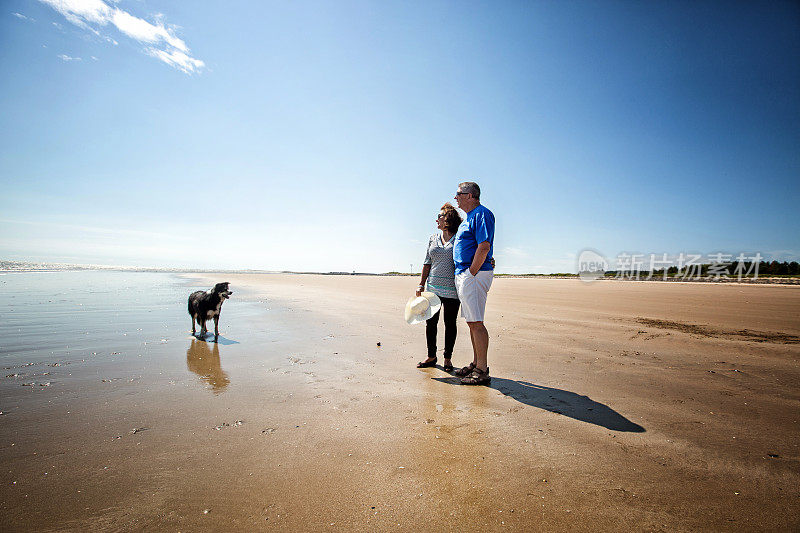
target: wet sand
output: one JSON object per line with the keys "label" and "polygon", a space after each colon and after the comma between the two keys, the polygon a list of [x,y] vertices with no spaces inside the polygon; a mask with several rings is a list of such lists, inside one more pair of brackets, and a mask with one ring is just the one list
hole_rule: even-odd
{"label": "wet sand", "polygon": [[[440,369],[414,369],[425,353],[424,327],[404,324],[401,310],[417,279],[397,277],[225,274],[235,294],[224,306],[220,343],[192,340],[183,302],[175,312],[163,310],[166,340],[137,357],[85,361],[74,353],[37,354],[35,366],[18,357],[3,373],[24,375],[2,379],[0,528],[4,530],[368,530],[687,530],[798,530],[800,517],[800,287],[764,286],[530,279],[496,279],[490,294],[486,321],[490,334],[491,387],[465,387]],[[453,363],[463,365],[471,359],[468,331],[462,319]],[[222,280],[205,274],[202,280],[187,278],[178,289],[186,293]],[[102,350],[113,350],[113,340],[104,340]]]}

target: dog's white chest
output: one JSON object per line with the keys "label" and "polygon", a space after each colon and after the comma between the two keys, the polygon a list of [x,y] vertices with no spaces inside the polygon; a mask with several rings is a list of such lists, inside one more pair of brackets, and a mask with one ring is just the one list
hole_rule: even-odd
{"label": "dog's white chest", "polygon": [[207,313],[207,318],[209,318],[210,319],[219,314],[221,308],[222,302],[221,300],[217,305],[215,309],[209,310]]}

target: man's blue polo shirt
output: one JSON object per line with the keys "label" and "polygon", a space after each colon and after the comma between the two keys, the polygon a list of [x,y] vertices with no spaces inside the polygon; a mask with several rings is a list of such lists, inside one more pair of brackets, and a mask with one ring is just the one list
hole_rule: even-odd
{"label": "man's blue polo shirt", "polygon": [[491,261],[493,254],[493,241],[495,229],[495,219],[493,213],[482,205],[478,206],[467,214],[467,217],[460,225],[456,234],[453,249],[453,256],[456,274],[463,272],[471,266],[478,244],[488,241],[490,245],[489,252],[480,270],[492,270]]}

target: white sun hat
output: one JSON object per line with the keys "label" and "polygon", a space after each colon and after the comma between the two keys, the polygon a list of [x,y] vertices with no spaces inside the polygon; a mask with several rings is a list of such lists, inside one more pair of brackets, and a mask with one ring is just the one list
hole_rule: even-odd
{"label": "white sun hat", "polygon": [[434,293],[425,291],[418,297],[413,297],[409,299],[405,307],[405,319],[407,323],[413,325],[430,319],[441,308],[441,299]]}

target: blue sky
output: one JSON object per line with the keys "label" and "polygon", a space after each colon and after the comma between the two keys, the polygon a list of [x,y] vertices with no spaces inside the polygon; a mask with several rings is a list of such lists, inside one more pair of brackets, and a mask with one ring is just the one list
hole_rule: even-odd
{"label": "blue sky", "polygon": [[621,253],[756,253],[780,260],[800,259],[797,206],[800,199],[800,6],[790,2],[201,2],[69,0],[8,0],[0,4],[0,259],[148,266],[378,272],[419,268],[438,208],[452,198],[459,180],[476,180],[497,219],[495,250],[499,273],[575,271],[575,255],[589,246],[612,258]]}

